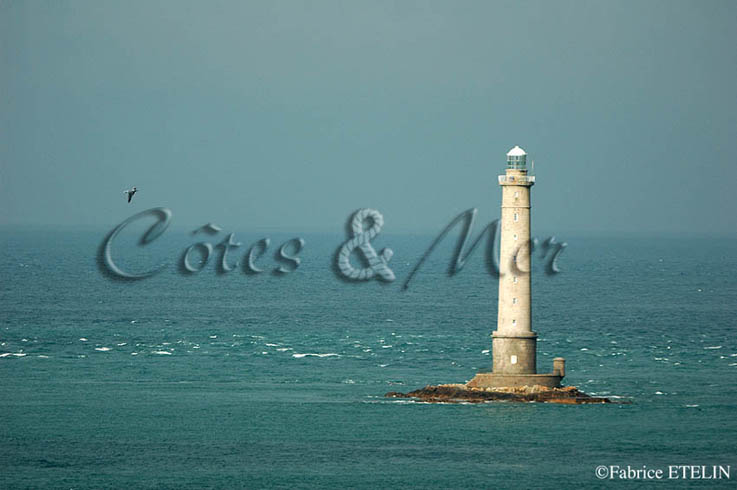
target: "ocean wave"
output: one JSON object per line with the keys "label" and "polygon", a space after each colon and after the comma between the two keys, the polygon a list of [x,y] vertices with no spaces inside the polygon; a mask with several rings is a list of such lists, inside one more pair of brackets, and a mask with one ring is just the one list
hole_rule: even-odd
{"label": "ocean wave", "polygon": [[0,354],[0,358],[11,357],[9,356],[21,357],[25,357],[27,354],[21,352],[17,353],[12,353],[8,352],[6,353]]}
{"label": "ocean wave", "polygon": [[152,354],[163,355],[172,355],[172,352],[160,350],[158,351],[152,351]]}
{"label": "ocean wave", "polygon": [[293,356],[291,357],[298,358],[302,358],[310,356],[313,357],[321,357],[319,358],[328,357],[340,357],[340,354],[334,353],[296,353],[291,355]]}
{"label": "ocean wave", "polygon": [[97,351],[106,352],[112,350],[110,347],[96,347],[95,350]]}

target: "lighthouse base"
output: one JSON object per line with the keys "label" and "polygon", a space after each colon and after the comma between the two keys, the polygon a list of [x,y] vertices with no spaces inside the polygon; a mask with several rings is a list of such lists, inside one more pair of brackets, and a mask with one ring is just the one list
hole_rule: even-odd
{"label": "lighthouse base", "polygon": [[531,387],[536,385],[551,388],[559,387],[563,376],[554,373],[548,374],[498,374],[491,372],[479,372],[465,385],[471,388],[506,388],[527,386]]}

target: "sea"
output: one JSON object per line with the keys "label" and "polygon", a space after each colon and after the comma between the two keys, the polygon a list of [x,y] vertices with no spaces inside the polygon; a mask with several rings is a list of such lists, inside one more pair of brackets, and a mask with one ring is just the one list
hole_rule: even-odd
{"label": "sea", "polygon": [[[551,372],[553,357],[566,358],[565,384],[620,403],[601,405],[564,405],[537,403],[432,404],[383,396],[390,391],[408,392],[430,384],[462,383],[491,366],[491,333],[496,325],[498,281],[486,248],[479,245],[455,274],[450,274],[458,231],[451,232],[406,283],[408,277],[435,238],[433,234],[380,235],[371,242],[377,253],[389,247],[395,280],[346,281],[335,271],[335,255],[348,238],[340,234],[236,231],[222,268],[222,243],[230,231],[168,230],[145,246],[139,243],[146,226],[129,226],[111,241],[110,258],[118,269],[134,275],[159,270],[147,279],[122,280],[110,272],[103,250],[110,228],[90,229],[2,227],[0,239],[0,488],[596,488],[626,484],[649,485],[659,481],[674,487],[735,486],[737,479],[737,239],[725,236],[613,234],[556,236],[568,245],[556,259],[558,273],[549,274],[550,257],[541,247],[532,254],[533,328],[538,334],[538,372]],[[196,243],[188,256],[198,273],[182,270],[182,256]],[[264,271],[258,273],[243,267],[254,244],[254,265]],[[366,264],[358,248],[351,257],[357,270]],[[297,253],[296,237],[305,243]]]}

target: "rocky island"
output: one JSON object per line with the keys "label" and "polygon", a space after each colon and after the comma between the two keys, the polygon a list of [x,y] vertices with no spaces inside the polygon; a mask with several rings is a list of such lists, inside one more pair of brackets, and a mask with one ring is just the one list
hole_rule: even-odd
{"label": "rocky island", "polygon": [[538,385],[518,387],[479,388],[471,387],[466,384],[443,384],[434,386],[430,385],[408,393],[392,392],[385,393],[385,397],[394,398],[412,398],[431,403],[481,403],[493,401],[524,402],[536,402],[566,404],[597,404],[626,403],[630,402],[613,402],[609,398],[591,396],[571,386],[567,387],[547,387]]}

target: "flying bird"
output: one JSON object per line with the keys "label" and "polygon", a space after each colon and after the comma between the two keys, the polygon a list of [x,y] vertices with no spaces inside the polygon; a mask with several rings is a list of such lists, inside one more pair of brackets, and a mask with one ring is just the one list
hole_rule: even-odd
{"label": "flying bird", "polygon": [[130,203],[133,196],[137,191],[137,189],[135,186],[130,189],[125,191],[124,190],[124,194],[127,194],[127,199],[128,203]]}

